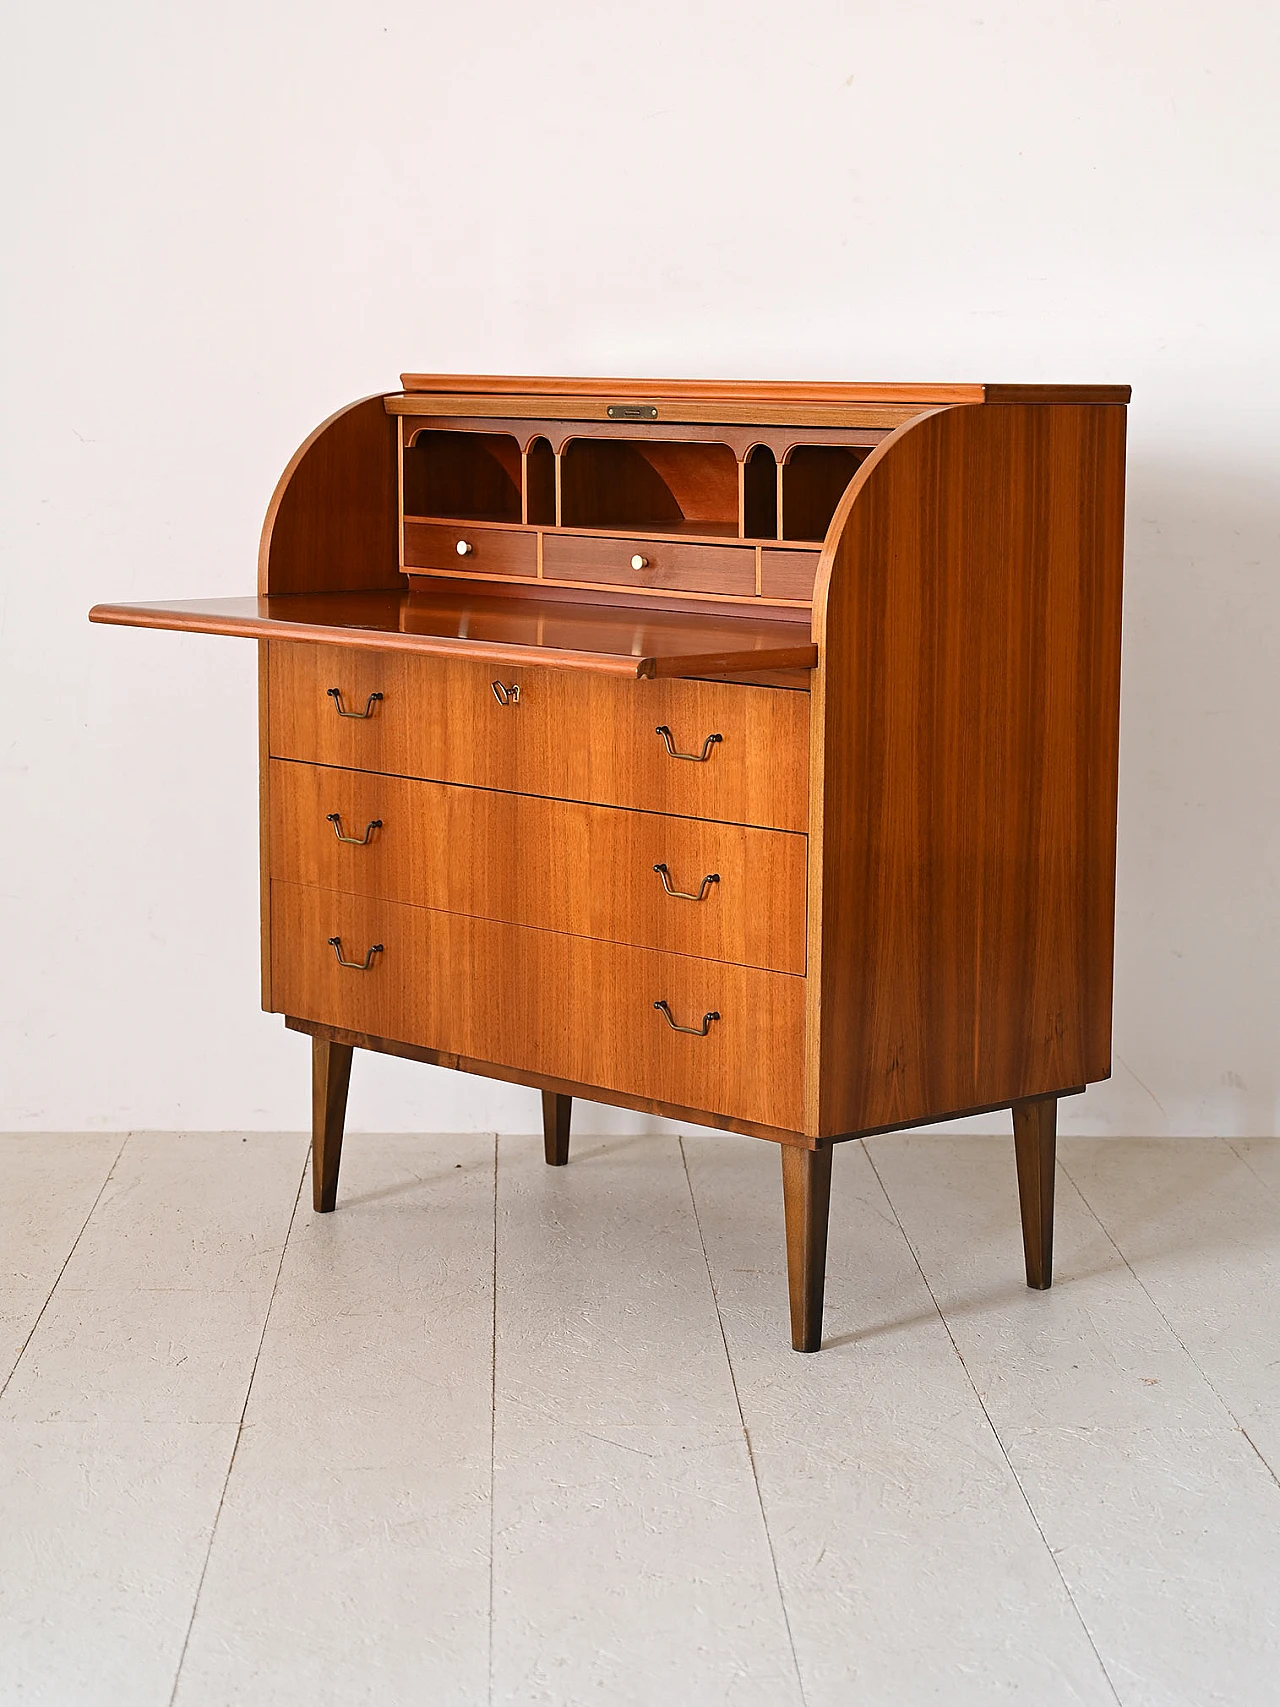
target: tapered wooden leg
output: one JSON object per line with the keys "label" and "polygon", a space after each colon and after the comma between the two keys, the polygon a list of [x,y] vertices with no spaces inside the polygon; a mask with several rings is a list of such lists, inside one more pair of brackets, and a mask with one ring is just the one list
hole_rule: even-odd
{"label": "tapered wooden leg", "polygon": [[572,1100],[570,1096],[544,1090],[542,1096],[545,1159],[547,1164],[553,1166],[565,1166],[569,1158],[570,1125]]}
{"label": "tapered wooden leg", "polygon": [[794,1351],[813,1352],[820,1348],[825,1275],[832,1152],[831,1146],[815,1151],[784,1144],[781,1148],[792,1341]]}
{"label": "tapered wooden leg", "polygon": [[313,1037],[312,1080],[312,1149],[313,1205],[316,1212],[329,1212],[335,1208],[347,1099],[353,1052],[352,1046]]}
{"label": "tapered wooden leg", "polygon": [[1012,1109],[1027,1283],[1033,1289],[1049,1289],[1052,1279],[1052,1264],[1057,1098],[1052,1096],[1014,1104]]}

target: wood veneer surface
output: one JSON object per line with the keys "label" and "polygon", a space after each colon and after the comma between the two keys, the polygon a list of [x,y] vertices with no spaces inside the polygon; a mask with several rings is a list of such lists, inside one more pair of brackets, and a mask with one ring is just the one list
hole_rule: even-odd
{"label": "wood veneer surface", "polygon": [[379,395],[339,410],[307,437],[281,475],[265,517],[259,545],[258,590],[260,594],[314,593],[390,587],[398,583],[399,497],[398,432]]}
{"label": "wood veneer surface", "polygon": [[400,376],[405,392],[425,392],[533,395],[547,397],[583,396],[616,397],[621,401],[659,395],[675,398],[770,402],[877,401],[929,404],[995,401],[1128,403],[1132,389],[1126,385],[1017,385],[984,383],[820,382],[590,378],[405,373]]}
{"label": "wood veneer surface", "polygon": [[[285,881],[796,974],[805,966],[806,838],[801,835],[274,759],[270,766],[270,841],[273,878]],[[696,902],[668,895],[655,865],[666,864],[671,888],[702,896]],[[334,828],[357,841],[340,842]]]}
{"label": "wood veneer surface", "polygon": [[[331,648],[304,643],[273,643],[270,664],[271,756],[798,832],[807,826],[808,696],[771,688],[689,681],[630,682],[616,677],[533,666],[498,677],[489,665],[462,658],[426,658],[407,653]],[[678,751],[700,753],[709,735],[719,735],[705,764],[670,757],[657,726],[667,727]],[[348,708],[365,708],[370,694],[382,694],[368,719],[339,717],[329,690],[335,686]],[[521,689],[517,703],[502,705],[492,689],[496,679]]]}
{"label": "wood veneer surface", "polygon": [[1125,411],[1101,406],[990,406],[936,411],[872,453],[837,512],[838,540],[815,589],[815,627],[825,651],[812,696],[815,817],[811,827],[809,1131],[866,1130],[1095,1081],[1109,1075],[1114,883]]}
{"label": "wood veneer surface", "polygon": [[706,612],[625,605],[495,596],[491,588],[473,591],[462,582],[459,591],[330,593],[97,605],[88,613],[92,622],[323,644],[327,646],[423,653],[485,661],[491,665],[548,664],[564,668],[636,678],[658,675],[732,674],[735,670],[810,669],[818,657],[806,625],[754,615],[721,617],[712,606]]}
{"label": "wood veneer surface", "polygon": [[[672,1103],[784,1128],[800,1126],[805,981],[797,977],[440,912],[277,881],[272,884],[274,1001],[291,1016],[648,1097],[658,1086]],[[719,1014],[702,1037],[675,1031],[653,1005],[666,1000],[679,1025],[699,1026],[710,1011]],[[379,943],[368,972],[340,967],[329,938],[340,937],[345,958],[361,961]]]}

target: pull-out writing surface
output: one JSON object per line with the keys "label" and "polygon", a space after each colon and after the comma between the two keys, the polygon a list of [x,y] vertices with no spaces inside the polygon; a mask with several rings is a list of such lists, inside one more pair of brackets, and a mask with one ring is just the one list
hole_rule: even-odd
{"label": "pull-out writing surface", "polygon": [[538,663],[635,677],[722,675],[769,670],[809,670],[818,657],[806,623],[582,603],[565,603],[441,590],[302,594],[97,606],[89,614],[94,622],[230,635],[265,640],[311,640],[329,645],[370,646],[489,659],[495,663]]}

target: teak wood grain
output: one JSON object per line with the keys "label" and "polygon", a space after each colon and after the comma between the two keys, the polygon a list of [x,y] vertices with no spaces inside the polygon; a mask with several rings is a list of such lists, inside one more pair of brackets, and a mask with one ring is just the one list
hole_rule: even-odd
{"label": "teak wood grain", "polygon": [[547,1161],[566,1161],[571,1098],[584,1097],[781,1142],[793,1345],[819,1346],[832,1147],[838,1140],[1011,1107],[1028,1284],[1050,1284],[1057,1098],[1109,1073],[1126,386],[844,385],[404,375],[412,390],[339,410],[302,444],[275,490],[261,538],[259,598],[94,607],[92,620],[248,636],[259,645],[263,1003],[313,1039],[313,1190],[318,1210],[334,1207],[351,1051],[369,1048],[541,1090]]}
{"label": "teak wood grain", "polygon": [[1049,1289],[1052,1279],[1056,1152],[1057,1097],[1049,1097],[1014,1104],[1012,1111],[1027,1285],[1036,1290]]}
{"label": "teak wood grain", "polygon": [[[296,883],[796,974],[805,972],[806,840],[802,835],[274,759],[270,768],[270,840],[273,878]],[[658,865],[665,865],[671,888],[702,897],[692,901],[667,894]]]}
{"label": "teak wood grain", "polygon": [[[464,566],[477,575],[491,574],[536,577],[538,572],[538,538],[533,532],[495,527],[477,527],[466,519],[450,522],[433,522],[406,515],[404,522],[404,563],[406,570],[455,569]],[[462,555],[457,549],[460,543],[468,548]]]}
{"label": "teak wood grain", "polygon": [[[919,405],[861,411],[892,417],[879,425],[814,426],[810,424],[772,425],[753,420],[713,421],[608,420],[605,402],[596,402],[592,419],[548,415],[546,400],[521,400],[534,408],[534,413],[503,414],[501,400],[468,398],[469,414],[455,415],[440,413],[442,399],[394,395],[384,400],[385,409],[400,420],[402,442],[407,448],[425,434],[437,431],[476,434],[501,431],[511,436],[527,455],[537,450],[544,474],[554,480],[556,456],[573,438],[636,439],[649,445],[665,441],[728,446],[740,462],[759,444],[781,458],[797,443],[830,443],[870,448],[918,410]],[[526,518],[534,522],[554,523],[554,490],[548,512]],[[409,513],[423,513],[409,506]]]}
{"label": "teak wood grain", "polygon": [[304,441],[277,483],[264,523],[259,546],[258,587],[259,595],[349,591],[392,588],[403,584],[399,571],[399,508],[398,433],[381,396],[372,396],[335,413]]}
{"label": "teak wood grain", "polygon": [[[543,549],[544,577],[552,579],[688,591],[708,591],[750,598],[755,592],[755,548],[748,545],[706,545],[638,537],[606,539],[597,536],[559,533],[546,536]],[[635,556],[643,557],[643,565],[637,568],[632,561]]]}
{"label": "teak wood grain", "polygon": [[823,659],[813,689],[808,1131],[857,1131],[1003,1100],[1017,1101],[1109,1074],[1115,842],[1125,412],[1104,406],[989,406],[933,412],[872,453],[837,512],[838,542],[820,570],[813,617]]}
{"label": "teak wood grain", "polygon": [[619,1091],[557,1077],[534,1068],[513,1068],[504,1064],[461,1055],[454,1051],[428,1048],[371,1033],[357,1032],[327,1023],[302,1019],[287,1013],[283,1015],[285,1027],[301,1034],[347,1043],[356,1048],[543,1091],[551,1091],[572,1099],[586,1099],[687,1123],[691,1121],[736,1134],[803,1148],[813,1148],[815,1143],[796,1131],[669,1102],[657,1097]]}
{"label": "teak wood grain", "polygon": [[[807,823],[807,697],[766,688],[687,681],[627,682],[593,674],[538,668],[500,672],[474,661],[275,643],[271,649],[272,756],[779,829],[804,830]],[[329,689],[337,687],[347,708],[365,708],[371,694],[381,694],[368,719],[340,717]],[[706,763],[670,757],[658,726],[667,727],[678,751],[698,753],[715,734]],[[519,688],[519,700],[502,705],[492,687]]]}
{"label": "teak wood grain", "polygon": [[[495,922],[276,881],[272,887],[274,1001],[287,1014],[644,1096],[659,1086],[671,1102],[792,1130],[800,1125],[803,1070],[804,983],[803,978]],[[712,1012],[705,1037],[674,1030],[655,1005],[666,1001],[676,1024],[698,1028]],[[362,963],[379,943],[367,972],[340,966],[330,939],[337,936],[345,959]]]}
{"label": "teak wood grain", "polygon": [[761,578],[760,589],[763,596],[808,601],[812,599],[820,552],[816,550],[810,551],[791,550],[765,546],[761,552]]}
{"label": "teak wood grain", "polygon": [[502,394],[561,398],[568,396],[615,397],[620,401],[653,396],[748,403],[893,402],[915,404],[964,404],[990,402],[1089,402],[1127,405],[1132,391],[1128,385],[1045,385],[973,383],[928,384],[845,382],[587,378],[403,373],[400,377],[405,392],[438,392],[479,396]]}
{"label": "teak wood grain", "polygon": [[775,607],[769,615],[742,612],[736,603],[690,613],[687,594],[658,606],[662,593],[648,591],[645,604],[623,605],[616,592],[588,606],[575,600],[578,589],[567,588],[555,604],[535,596],[546,584],[531,580],[519,585],[440,581],[434,571],[422,590],[310,594],[94,606],[88,615],[91,622],[324,645],[484,660],[499,666],[532,662],[635,680],[655,676],[750,673],[761,669],[813,668],[818,654],[805,628]]}
{"label": "teak wood grain", "polygon": [[546,1163],[552,1166],[566,1166],[569,1159],[572,1097],[544,1090],[541,1096],[544,1128],[544,1152]]}
{"label": "teak wood grain", "polygon": [[351,1045],[315,1037],[312,1048],[312,1162],[313,1208],[318,1213],[332,1212],[335,1206],[353,1051]]}
{"label": "teak wood grain", "polygon": [[820,1348],[821,1340],[832,1160],[831,1147],[814,1150],[783,1147],[781,1153],[792,1347],[798,1352],[815,1352]]}

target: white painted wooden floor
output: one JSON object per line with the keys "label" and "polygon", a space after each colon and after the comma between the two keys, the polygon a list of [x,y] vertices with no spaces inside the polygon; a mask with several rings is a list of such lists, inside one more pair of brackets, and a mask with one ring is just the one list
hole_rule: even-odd
{"label": "white painted wooden floor", "polygon": [[506,1703],[766,1707],[1000,1703],[1275,1707],[1280,1684],[1280,1142],[1065,1140],[1059,1169],[1056,1286],[1043,1296],[1023,1287],[1011,1140],[896,1136],[841,1148],[835,1163],[825,1351],[805,1358],[788,1350],[778,1153],[753,1139],[575,1138],[568,1169],[546,1169],[538,1138],[349,1137],[337,1215],[312,1216],[298,1135],[0,1138],[0,1702],[24,1707]]}

